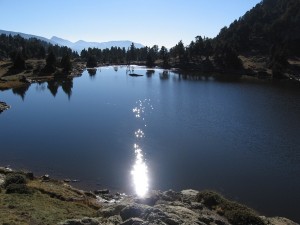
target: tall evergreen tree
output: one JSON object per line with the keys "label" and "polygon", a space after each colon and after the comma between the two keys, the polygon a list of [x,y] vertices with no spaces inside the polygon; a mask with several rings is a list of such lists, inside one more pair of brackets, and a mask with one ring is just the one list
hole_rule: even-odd
{"label": "tall evergreen tree", "polygon": [[22,51],[18,51],[15,55],[13,59],[13,68],[18,70],[22,70],[26,69],[25,61],[23,56]]}
{"label": "tall evergreen tree", "polygon": [[48,55],[46,59],[46,65],[44,69],[44,72],[48,72],[52,73],[56,71],[56,58],[55,54],[51,51]]}
{"label": "tall evergreen tree", "polygon": [[69,54],[67,54],[63,56],[61,60],[61,67],[63,68],[63,72],[67,74],[71,71],[72,67],[72,65]]}

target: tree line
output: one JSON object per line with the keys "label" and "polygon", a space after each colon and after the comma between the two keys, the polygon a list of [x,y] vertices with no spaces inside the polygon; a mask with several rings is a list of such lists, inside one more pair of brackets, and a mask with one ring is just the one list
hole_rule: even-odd
{"label": "tree line", "polygon": [[63,69],[70,72],[71,66],[70,60],[79,57],[78,53],[67,47],[63,46],[53,45],[47,42],[34,38],[25,39],[19,35],[14,36],[10,35],[0,34],[0,60],[6,59],[10,58],[13,63],[13,69],[17,71],[26,69],[25,61],[28,59],[46,59],[46,65],[43,71],[46,72],[54,72],[56,68],[57,64],[57,58],[61,58],[60,65]]}
{"label": "tree line", "polygon": [[0,36],[0,59],[9,57],[13,60],[14,64],[20,68],[24,68],[24,60],[29,58],[46,59],[47,64],[44,71],[54,71],[57,64],[57,58],[60,58],[60,65],[67,73],[71,68],[70,59],[79,58],[87,63],[87,67],[94,67],[100,64],[122,64],[141,63],[145,64],[149,67],[153,67],[157,65],[164,68],[176,67],[184,69],[191,69],[206,72],[238,72],[243,69],[243,65],[238,55],[263,55],[269,58],[268,66],[272,69],[274,75],[282,73],[288,65],[288,57],[300,57],[300,13],[300,0],[264,0],[237,20],[236,20],[228,27],[223,27],[214,39],[198,36],[187,45],[180,40],[176,45],[169,49],[164,46],[160,47],[156,45],[149,47],[136,48],[133,43],[128,49],[118,47],[114,47],[103,49],[92,48],[84,49],[79,54],[66,47],[54,46],[48,43],[34,38],[26,39],[19,36],[3,35]]}

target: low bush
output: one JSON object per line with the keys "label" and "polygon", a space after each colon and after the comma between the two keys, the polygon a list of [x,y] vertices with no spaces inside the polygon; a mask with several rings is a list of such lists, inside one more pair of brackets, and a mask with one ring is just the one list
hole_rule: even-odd
{"label": "low bush", "polygon": [[26,194],[30,194],[31,192],[31,190],[26,186],[27,181],[24,175],[18,174],[8,174],[5,179],[3,187],[6,189],[6,193],[8,194],[13,193]]}
{"label": "low bush", "polygon": [[225,199],[224,197],[217,193],[212,191],[202,191],[204,192],[199,192],[197,196],[197,201],[202,203],[207,207],[210,209],[215,210],[219,214],[227,218],[228,220],[231,224],[240,225],[248,224],[251,225],[263,225],[265,224],[261,218],[257,215],[255,211],[243,205],[236,202]]}
{"label": "low bush", "polygon": [[26,184],[27,182],[25,176],[20,174],[8,174],[5,179],[3,187],[6,188],[11,184]]}
{"label": "low bush", "polygon": [[27,184],[11,184],[7,186],[6,189],[6,193],[9,194],[13,193],[24,194],[30,194],[31,192],[31,190],[25,185]]}
{"label": "low bush", "polygon": [[233,210],[225,212],[225,216],[231,224],[240,225],[248,224],[251,225],[263,225],[265,224],[257,215],[250,211],[237,209],[239,210]]}

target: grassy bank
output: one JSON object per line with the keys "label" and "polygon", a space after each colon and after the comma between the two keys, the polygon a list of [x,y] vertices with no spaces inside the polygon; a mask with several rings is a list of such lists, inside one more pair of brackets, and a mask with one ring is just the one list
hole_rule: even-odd
{"label": "grassy bank", "polygon": [[[82,191],[74,189],[70,186],[60,181],[41,178],[33,178],[22,172],[12,172],[2,168],[0,171],[0,182],[1,186],[0,191],[0,224],[14,224],[18,225],[35,224],[55,224],[66,219],[88,217],[92,217],[96,216],[96,210],[100,207],[95,198],[88,196]],[[9,185],[6,185],[8,177],[15,177],[20,175],[26,179],[26,183],[23,185],[15,183],[22,183],[17,179]]]}

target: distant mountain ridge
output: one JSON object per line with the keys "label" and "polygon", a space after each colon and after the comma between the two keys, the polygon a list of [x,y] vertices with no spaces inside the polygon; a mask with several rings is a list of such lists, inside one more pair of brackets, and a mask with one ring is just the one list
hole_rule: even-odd
{"label": "distant mountain ridge", "polygon": [[73,42],[54,36],[50,39],[53,42],[57,43],[57,44],[66,46],[72,49],[80,52],[81,50],[90,48],[97,48],[102,49],[114,47],[118,47],[122,48],[125,47],[125,49],[129,48],[133,42],[136,48],[140,48],[144,47],[144,45],[127,40],[118,41],[98,42],[87,42],[83,40],[79,40],[79,41],[73,43]]}
{"label": "distant mountain ridge", "polygon": [[36,38],[40,40],[48,42],[52,44],[58,44],[56,43],[51,41],[51,40],[44,37],[35,35],[22,33],[20,32],[8,31],[4,30],[0,30],[0,34],[10,35],[14,36],[19,35],[25,39],[34,38]]}
{"label": "distant mountain ridge", "polygon": [[84,49],[93,48],[106,49],[104,48],[118,47],[122,48],[124,47],[127,51],[127,47],[128,49],[133,42],[136,48],[140,48],[144,47],[144,45],[127,40],[116,41],[100,42],[89,42],[82,40],[80,40],[76,42],[72,42],[68,40],[58,37],[54,36],[50,39],[40,36],[18,32],[8,31],[4,30],[0,30],[0,34],[11,35],[13,36],[18,35],[26,39],[32,38],[36,38],[40,40],[48,42],[54,45],[65,46],[66,46],[79,53]]}

